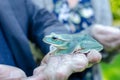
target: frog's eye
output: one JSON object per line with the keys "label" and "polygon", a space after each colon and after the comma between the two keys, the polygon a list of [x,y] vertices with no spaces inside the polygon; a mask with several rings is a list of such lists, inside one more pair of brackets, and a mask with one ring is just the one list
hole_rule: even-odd
{"label": "frog's eye", "polygon": [[58,38],[56,37],[52,37],[53,40],[58,40]]}

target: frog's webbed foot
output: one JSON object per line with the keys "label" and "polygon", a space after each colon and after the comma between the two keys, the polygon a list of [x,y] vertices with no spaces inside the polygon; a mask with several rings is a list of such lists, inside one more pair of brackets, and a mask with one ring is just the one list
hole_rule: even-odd
{"label": "frog's webbed foot", "polygon": [[77,54],[81,53],[81,48],[77,49],[76,48],[73,52],[73,54]]}
{"label": "frog's webbed foot", "polygon": [[88,53],[88,51],[87,51],[83,48],[78,45],[77,45],[73,52],[73,54],[79,54],[84,53]]}
{"label": "frog's webbed foot", "polygon": [[76,49],[73,51],[73,54],[85,54],[87,56],[88,53],[90,53],[90,50],[86,51],[82,51],[84,50],[80,48]]}

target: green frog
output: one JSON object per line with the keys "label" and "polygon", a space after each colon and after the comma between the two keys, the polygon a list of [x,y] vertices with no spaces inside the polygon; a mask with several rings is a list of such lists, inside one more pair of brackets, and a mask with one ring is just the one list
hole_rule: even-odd
{"label": "green frog", "polygon": [[78,33],[74,34],[61,34],[51,33],[50,35],[46,35],[43,39],[44,42],[50,44],[52,47],[52,49],[50,49],[50,53],[51,52],[56,55],[66,54],[70,54],[74,52],[75,50],[79,50],[80,53],[87,53],[92,49],[96,49],[94,50],[101,51],[103,48],[103,46],[97,41],[88,34],[82,33],[83,34]]}

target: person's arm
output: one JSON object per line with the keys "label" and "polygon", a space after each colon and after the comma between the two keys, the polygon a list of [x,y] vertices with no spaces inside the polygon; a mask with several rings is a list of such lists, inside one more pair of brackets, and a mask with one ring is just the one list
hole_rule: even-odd
{"label": "person's arm", "polygon": [[50,13],[46,10],[42,8],[42,10],[40,6],[36,4],[37,3],[33,1],[35,0],[27,0],[27,6],[28,12],[30,19],[30,23],[31,23],[29,27],[29,36],[30,40],[31,40],[39,46],[42,51],[42,52],[46,53],[48,52],[48,48],[42,41],[42,37],[43,39],[44,35],[50,34],[51,32],[60,33],[68,33],[67,29],[59,22],[58,21],[56,17],[51,13]]}

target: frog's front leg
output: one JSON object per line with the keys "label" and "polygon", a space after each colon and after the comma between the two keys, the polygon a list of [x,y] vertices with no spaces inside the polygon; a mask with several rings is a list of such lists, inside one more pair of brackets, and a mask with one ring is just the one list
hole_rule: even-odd
{"label": "frog's front leg", "polygon": [[82,48],[81,47],[80,45],[77,45],[73,51],[72,53],[75,54],[81,53]]}

